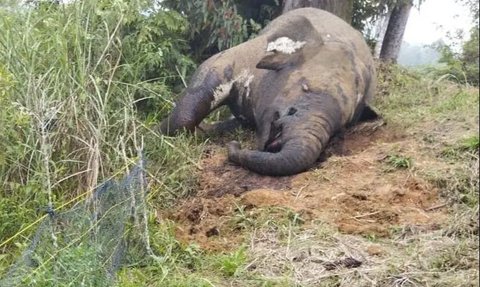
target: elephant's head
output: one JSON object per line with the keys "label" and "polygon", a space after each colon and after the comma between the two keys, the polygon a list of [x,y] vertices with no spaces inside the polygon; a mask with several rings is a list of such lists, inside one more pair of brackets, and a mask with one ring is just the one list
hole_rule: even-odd
{"label": "elephant's head", "polygon": [[341,127],[341,112],[340,107],[336,99],[330,95],[322,92],[318,93],[309,92],[304,92],[293,101],[285,101],[276,106],[266,109],[262,116],[258,119],[257,130],[257,150],[242,150],[238,142],[231,142],[228,147],[229,159],[249,169],[262,174],[282,176],[295,174],[306,170],[313,165],[327,144],[331,135]]}
{"label": "elephant's head", "polygon": [[255,67],[272,71],[263,82],[264,90],[259,89],[265,98],[275,99],[271,102],[265,102],[260,105],[261,109],[256,111],[257,145],[257,150],[241,150],[239,143],[233,142],[229,144],[228,149],[230,160],[258,173],[270,175],[289,175],[301,172],[311,167],[318,158],[331,136],[341,125],[341,111],[337,100],[329,94],[319,91],[310,91],[305,80],[301,74],[295,72],[303,69],[303,64],[315,56],[323,44],[322,38],[311,25],[310,21],[299,16],[296,23],[303,23],[294,29],[289,25],[268,37],[268,43],[263,57]]}

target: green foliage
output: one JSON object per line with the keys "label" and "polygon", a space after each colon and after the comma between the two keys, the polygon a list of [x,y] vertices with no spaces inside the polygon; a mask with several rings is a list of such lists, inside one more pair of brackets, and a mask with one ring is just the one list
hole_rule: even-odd
{"label": "green foliage", "polygon": [[[282,1],[276,0],[249,1],[231,0],[222,1],[218,0],[196,0],[192,1],[182,0],[165,0],[163,4],[187,17],[190,29],[189,39],[195,59],[202,60],[218,52],[243,42],[253,36],[270,21],[282,13]],[[373,1],[363,0],[352,0],[346,5],[352,5],[352,26],[368,36],[373,23],[390,11],[398,4],[409,0],[377,0]],[[420,6],[423,1],[414,1],[416,6]],[[375,39],[366,39],[371,42]],[[303,3],[307,6],[311,5]],[[318,8],[322,8],[321,4]]]}
{"label": "green foliage", "polygon": [[[195,64],[186,54],[187,42],[184,38],[188,30],[188,23],[181,15],[174,11],[154,10],[147,15],[137,14],[124,28],[122,43],[122,67],[119,72],[121,81],[128,82],[135,80],[141,88],[135,91],[135,99],[139,107],[148,112],[155,108],[168,108],[172,105],[165,106],[165,102],[171,102],[166,96],[172,87],[183,86],[182,80],[195,68]],[[158,97],[152,97],[152,91],[158,93]]]}
{"label": "green foliage", "polygon": [[480,147],[480,140],[478,135],[474,135],[474,136],[469,137],[464,140],[463,141],[462,145],[462,149],[473,152],[478,152],[478,151]]}
{"label": "green foliage", "polygon": [[365,29],[368,23],[372,23],[376,21],[379,17],[383,15],[387,12],[389,1],[379,0],[375,1],[363,0],[354,0],[353,5],[352,26],[361,31]]}
{"label": "green foliage", "polygon": [[479,105],[478,104],[478,98],[476,99],[472,99],[472,95],[466,91],[460,91],[454,94],[453,94],[447,99],[435,107],[434,106],[433,111],[440,114],[453,111],[459,111],[463,109],[468,108],[468,105],[475,104]]}
{"label": "green foliage", "polygon": [[404,127],[408,127],[414,123],[420,121],[444,121],[452,117],[462,121],[475,118],[479,113],[470,107],[477,107],[479,103],[478,93],[471,89],[452,85],[449,79],[453,79],[447,75],[437,76],[429,71],[416,71],[407,69],[397,65],[382,65],[377,68],[379,72],[377,90],[378,90],[375,105],[382,113],[387,122],[395,122]]}
{"label": "green foliage", "polygon": [[156,261],[146,259],[144,265],[136,268],[125,268],[119,272],[117,286],[210,286],[209,281],[192,272],[203,269],[205,266],[201,260],[205,258],[204,252],[194,245],[182,245],[175,237],[175,227],[172,222],[165,220],[161,222],[154,222],[155,218],[151,218],[150,227],[150,234],[152,241],[152,247],[156,253],[161,255],[161,259]]}
{"label": "green foliage", "polygon": [[258,1],[250,1],[228,0],[224,1],[214,0],[201,0],[187,1],[167,0],[163,3],[168,7],[185,15],[189,21],[190,33],[189,38],[193,52],[197,59],[203,59],[217,52],[239,44],[243,42],[256,33],[270,20],[278,13],[279,4],[276,0]]}
{"label": "green foliage", "polygon": [[[393,123],[409,131],[413,134],[422,135],[424,141],[427,145],[426,150],[432,151],[447,163],[448,171],[442,170],[438,167],[428,165],[428,170],[424,171],[431,182],[437,186],[444,196],[453,202],[461,204],[461,209],[477,208],[472,217],[477,223],[478,211],[478,188],[479,184],[478,169],[478,135],[472,134],[472,130],[478,130],[478,108],[479,102],[478,89],[452,83],[447,76],[437,77],[428,72],[408,70],[396,65],[379,65],[379,92],[374,104],[382,113],[382,115],[388,123]],[[472,225],[468,224],[467,232],[463,227],[456,226],[452,229],[462,229],[451,232],[465,232],[470,233],[477,228],[479,224]],[[390,156],[386,158],[396,165],[403,162],[397,156],[406,157],[395,152]],[[388,164],[387,171],[394,171],[393,167]],[[420,124],[422,128],[414,128]],[[452,122],[458,124],[452,126]],[[456,134],[451,132],[457,130]]]}
{"label": "green foliage", "polygon": [[[92,268],[97,260],[95,251],[92,247],[80,244],[81,245],[73,246],[64,252],[60,252],[56,257],[55,260],[48,260],[49,258],[36,257],[37,264],[42,263],[47,259],[47,264],[41,264],[41,268],[32,273],[22,281],[22,286],[62,286],[81,285],[83,284],[87,286],[108,286],[102,279],[103,277],[102,270]],[[59,269],[55,270],[53,266],[57,262],[61,262]]]}
{"label": "green foliage", "polygon": [[435,74],[440,75],[448,75],[456,81],[465,84],[467,83],[476,86],[480,85],[478,77],[479,73],[479,51],[478,47],[479,43],[478,29],[474,28],[471,32],[470,39],[463,44],[461,52],[455,52],[451,46],[440,43],[435,46],[437,50],[441,53],[441,57],[439,61],[442,65],[435,67],[430,70]]}
{"label": "green foliage", "polygon": [[363,32],[370,47],[374,47],[376,43],[377,39],[372,34],[372,30],[379,19],[387,15],[397,6],[401,4],[409,2],[416,6],[416,7],[420,7],[425,0],[372,0],[353,0],[353,5],[352,20],[351,25],[358,30]]}
{"label": "green foliage", "polygon": [[241,268],[245,263],[247,258],[245,252],[245,248],[241,248],[230,254],[227,254],[219,257],[216,264],[225,276],[229,276],[229,277],[237,275],[241,270]]}
{"label": "green foliage", "polygon": [[451,165],[456,166],[451,173],[441,178],[436,177],[434,180],[440,188],[444,189],[452,200],[466,205],[471,208],[477,208],[479,201],[479,187],[478,166],[479,144],[479,139],[478,135],[473,135],[459,140],[453,144],[445,146],[440,152],[440,157],[447,161]]}
{"label": "green foliage", "polygon": [[[110,164],[102,165],[105,171],[115,166],[107,153],[118,151],[118,138],[124,138],[127,147],[134,144],[131,131],[139,124],[136,120],[139,95],[143,98],[153,98],[165,111],[172,102],[170,87],[182,82],[178,73],[185,74],[193,67],[192,61],[182,53],[187,47],[182,35],[186,28],[186,21],[176,13],[160,10],[144,13],[148,3],[144,1],[78,1],[58,9],[18,9],[8,12],[2,11],[1,29],[6,32],[0,36],[0,76],[2,112],[0,117],[2,144],[0,166],[8,181],[45,172],[43,162],[46,155],[38,152],[43,142],[48,148],[48,157],[52,162],[54,176],[58,179],[87,169],[88,157],[82,156],[80,150],[106,149],[104,154],[96,155]],[[36,160],[40,161],[39,168],[35,167]],[[68,161],[63,161],[69,155]]]}
{"label": "green foliage", "polygon": [[432,46],[441,53],[440,61],[443,65],[436,67],[432,70],[434,74],[439,75],[448,74],[459,83],[468,84],[479,86],[479,67],[480,63],[479,56],[480,52],[479,47],[479,31],[478,27],[479,17],[479,10],[477,1],[465,0],[458,1],[468,7],[473,17],[473,26],[469,32],[469,39],[465,42],[463,35],[464,31],[457,31],[454,35],[448,34],[447,36],[455,43],[463,43],[458,47],[454,47],[458,44],[447,45],[441,42],[434,43]]}

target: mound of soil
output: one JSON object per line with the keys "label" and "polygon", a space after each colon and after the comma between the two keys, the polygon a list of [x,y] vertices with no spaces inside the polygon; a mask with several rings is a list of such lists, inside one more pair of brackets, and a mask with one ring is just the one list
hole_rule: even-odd
{"label": "mound of soil", "polygon": [[435,207],[441,205],[437,189],[410,170],[386,170],[384,161],[385,157],[392,149],[404,146],[409,148],[416,143],[390,127],[370,123],[348,130],[343,137],[334,139],[325,153],[326,160],[320,161],[316,167],[307,172],[292,176],[282,177],[262,176],[231,164],[227,161],[224,148],[219,146],[211,146],[202,163],[204,169],[200,175],[200,187],[197,195],[186,200],[169,213],[169,217],[178,223],[177,235],[180,240],[186,242],[194,242],[207,249],[219,250],[228,249],[236,246],[244,239],[240,228],[230,220],[236,210],[243,206],[248,210],[276,206],[288,208],[300,214],[305,222],[320,221],[336,226],[340,232],[370,236],[385,237],[391,236],[393,230],[410,226],[415,226],[430,229],[438,229],[446,217],[443,210]]}

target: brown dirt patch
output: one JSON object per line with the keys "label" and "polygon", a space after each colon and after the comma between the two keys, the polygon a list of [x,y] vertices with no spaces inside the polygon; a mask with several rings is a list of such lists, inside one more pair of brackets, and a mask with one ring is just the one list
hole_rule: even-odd
{"label": "brown dirt patch", "polygon": [[226,154],[222,147],[219,151],[218,146],[212,146],[209,153],[203,160],[202,165],[204,168],[200,176],[199,195],[209,197],[219,197],[228,194],[238,196],[248,191],[256,189],[265,188],[280,190],[291,189],[291,177],[276,177],[262,176],[234,165],[227,161]]}
{"label": "brown dirt patch", "polygon": [[175,234],[178,240],[185,243],[195,243],[208,250],[226,250],[236,246],[242,242],[242,234],[234,228],[227,227],[229,216],[234,212],[236,200],[232,195],[225,195],[224,197],[212,198],[205,198],[197,197],[185,200],[173,211],[169,212],[166,216],[176,222]]}
{"label": "brown dirt patch", "polygon": [[319,220],[335,226],[343,233],[383,237],[392,236],[392,231],[409,226],[415,226],[427,230],[438,229],[446,217],[444,209],[429,209],[441,203],[437,189],[412,171],[403,170],[385,171],[385,164],[382,160],[393,149],[404,148],[410,150],[417,142],[405,138],[404,134],[391,127],[373,127],[364,126],[347,131],[342,139],[333,142],[335,146],[327,149],[328,159],[318,164],[317,168],[294,176],[284,177],[261,176],[227,162],[223,147],[212,146],[203,160],[204,170],[200,176],[200,187],[197,196],[184,201],[169,216],[178,223],[177,237],[184,242],[195,242],[204,248],[216,250],[233,248],[243,241],[242,229],[232,224],[231,218],[240,205],[249,209],[277,206],[289,208],[301,214],[304,220]]}

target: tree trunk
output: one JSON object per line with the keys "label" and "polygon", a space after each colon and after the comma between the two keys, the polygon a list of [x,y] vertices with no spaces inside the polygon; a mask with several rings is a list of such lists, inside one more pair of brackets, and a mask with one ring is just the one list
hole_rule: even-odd
{"label": "tree trunk", "polygon": [[391,11],[379,17],[375,24],[375,29],[374,38],[376,42],[375,41],[374,53],[373,51],[374,58],[379,59],[383,41],[385,36],[388,24],[390,17]]}
{"label": "tree trunk", "polygon": [[413,5],[411,1],[407,3],[402,3],[397,6],[392,10],[383,42],[380,54],[380,59],[385,62],[391,62],[396,63],[400,50],[404,33],[408,19],[410,11]]}
{"label": "tree trunk", "polygon": [[351,23],[352,18],[353,6],[353,0],[284,0],[282,13],[284,13],[294,9],[305,7],[313,7],[322,9],[332,13],[338,16],[343,19],[348,23]]}

